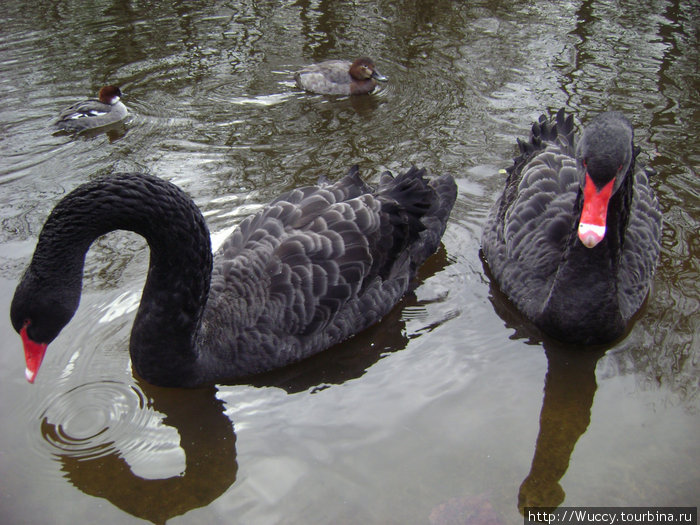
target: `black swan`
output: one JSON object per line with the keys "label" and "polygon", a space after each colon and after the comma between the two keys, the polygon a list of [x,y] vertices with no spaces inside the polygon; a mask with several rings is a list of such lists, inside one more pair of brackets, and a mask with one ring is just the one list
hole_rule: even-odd
{"label": "black swan", "polygon": [[11,322],[24,341],[28,381],[33,382],[46,348],[73,316],[79,303],[85,255],[94,239],[114,229],[131,230],[145,237],[150,247],[150,266],[129,341],[132,364],[139,375],[153,384],[164,386],[193,386],[235,379],[285,366],[336,344],[380,320],[400,300],[420,264],[437,249],[456,196],[456,185],[451,175],[426,180],[425,170],[412,168],[394,178],[386,171],[376,191],[363,182],[355,166],[339,183],[293,189],[243,221],[212,257],[209,231],[198,208],[184,192],[171,183],[145,174],[116,174],[81,185],[56,204],[42,230],[31,262],[18,285],[11,306]]}
{"label": "black swan", "polygon": [[648,292],[660,250],[661,212],[644,170],[634,167],[639,150],[633,145],[633,128],[627,119],[619,112],[606,112],[592,119],[575,145],[573,118],[561,109],[551,122],[544,115],[533,125],[529,142],[518,141],[520,154],[509,169],[504,191],[490,211],[482,236],[482,247],[485,260],[496,283],[517,308],[544,332],[559,340],[581,344],[600,344],[613,341],[622,335],[630,319],[640,307]]}

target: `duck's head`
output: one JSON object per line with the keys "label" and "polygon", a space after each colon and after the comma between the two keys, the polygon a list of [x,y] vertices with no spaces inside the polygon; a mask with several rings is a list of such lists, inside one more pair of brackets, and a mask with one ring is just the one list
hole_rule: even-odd
{"label": "duck's head", "polygon": [[122,96],[122,91],[121,93],[120,88],[112,85],[101,87],[98,97],[101,103],[112,105],[116,104]]}
{"label": "duck's head", "polygon": [[583,208],[579,222],[578,233],[579,238],[586,247],[593,248],[605,237],[608,206],[611,197],[619,188],[628,172],[633,159],[633,129],[630,123],[620,112],[606,112],[594,118],[585,129],[576,149],[576,156],[580,183],[583,193]]}
{"label": "duck's head", "polygon": [[371,59],[364,57],[355,60],[351,65],[349,71],[350,75],[355,79],[361,81],[369,79],[373,79],[377,81],[384,82],[389,80],[379,72]]}

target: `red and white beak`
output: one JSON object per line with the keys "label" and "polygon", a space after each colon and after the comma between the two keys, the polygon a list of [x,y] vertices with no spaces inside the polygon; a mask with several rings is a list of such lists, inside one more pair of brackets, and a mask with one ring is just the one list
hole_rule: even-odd
{"label": "red and white beak", "polygon": [[38,343],[30,339],[27,333],[28,322],[26,322],[20,331],[20,335],[22,339],[24,348],[26,365],[25,375],[29,383],[33,383],[37,374],[44,357],[48,343]]}
{"label": "red and white beak", "polygon": [[604,238],[606,230],[606,219],[608,204],[612,195],[615,179],[612,180],[602,188],[599,191],[587,172],[584,187],[584,197],[583,208],[579,222],[578,235],[582,243],[588,248],[592,248],[598,244]]}

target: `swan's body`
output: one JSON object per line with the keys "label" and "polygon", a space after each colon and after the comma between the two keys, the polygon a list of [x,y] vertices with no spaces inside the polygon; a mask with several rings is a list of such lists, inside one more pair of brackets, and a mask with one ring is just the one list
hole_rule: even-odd
{"label": "swan's body", "polygon": [[529,142],[519,142],[521,153],[510,169],[505,189],[491,210],[482,237],[483,252],[495,281],[517,308],[545,332],[561,340],[586,344],[609,342],[622,335],[629,320],[640,307],[649,290],[660,248],[661,212],[644,170],[636,169],[632,126],[621,114],[612,112],[600,115],[587,126],[582,137],[575,143],[572,117],[566,118],[562,109],[552,123],[544,115],[533,127]]}
{"label": "swan's body", "polygon": [[201,214],[192,201],[178,187],[150,175],[120,174],[83,184],[57,204],[41,232],[33,259],[17,288],[11,308],[12,325],[22,334],[27,355],[28,377],[32,381],[38,366],[30,355],[34,345],[44,349],[68,322],[78,306],[85,253],[95,238],[114,229],[132,230],[146,237],[151,251],[149,272],[131,334],[130,349],[133,366],[142,377],[157,385],[188,386],[224,381],[277,368],[305,358],[347,338],[378,321],[400,300],[418,266],[437,248],[457,193],[454,181],[449,175],[426,181],[423,170],[412,169],[394,178],[385,174],[376,192],[370,189],[354,170],[334,185],[296,189],[286,193],[241,223],[212,258],[209,232]]}

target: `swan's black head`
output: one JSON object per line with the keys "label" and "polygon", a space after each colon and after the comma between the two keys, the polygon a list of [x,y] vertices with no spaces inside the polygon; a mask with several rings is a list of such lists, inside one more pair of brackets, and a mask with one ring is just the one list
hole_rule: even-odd
{"label": "swan's black head", "polygon": [[70,321],[78,306],[80,295],[80,288],[70,287],[60,288],[42,285],[41,280],[32,271],[31,266],[22,278],[15,291],[10,310],[11,321],[14,328],[21,336],[24,346],[27,367],[26,372],[27,379],[32,383],[41,364],[47,345],[55,339],[66,324]]}
{"label": "swan's black head", "polygon": [[618,190],[629,170],[634,156],[633,139],[633,129],[630,123],[620,112],[608,112],[595,117],[586,128],[577,146],[576,153],[580,183],[584,197],[583,208],[579,223],[579,237],[582,243],[589,248],[596,246],[605,236],[607,208],[611,196]]}

